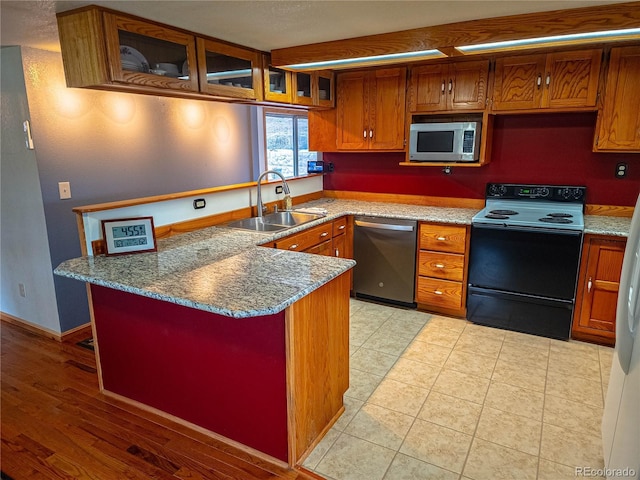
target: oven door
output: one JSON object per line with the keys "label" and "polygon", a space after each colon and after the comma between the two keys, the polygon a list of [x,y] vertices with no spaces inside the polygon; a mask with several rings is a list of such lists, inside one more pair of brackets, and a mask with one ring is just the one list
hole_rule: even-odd
{"label": "oven door", "polygon": [[493,225],[473,224],[471,229],[470,252],[468,279],[469,286],[542,298],[567,300],[574,302],[582,240],[582,231],[510,227]]}

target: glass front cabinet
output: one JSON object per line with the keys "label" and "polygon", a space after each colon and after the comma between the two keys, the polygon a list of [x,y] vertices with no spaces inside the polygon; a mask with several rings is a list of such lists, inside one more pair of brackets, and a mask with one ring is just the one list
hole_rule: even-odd
{"label": "glass front cabinet", "polygon": [[104,13],[107,53],[109,60],[110,75],[113,82],[160,88],[198,92],[198,79],[190,66],[196,66],[196,40],[193,35],[136,19],[109,13]]}
{"label": "glass front cabinet", "polygon": [[198,74],[202,92],[218,96],[263,100],[261,61],[261,56],[259,52],[204,38],[197,38],[198,62]]}
{"label": "glass front cabinet", "polygon": [[335,105],[334,92],[334,76],[333,72],[327,71],[317,71],[313,72],[292,72],[293,82],[293,103],[298,105],[332,107]]}

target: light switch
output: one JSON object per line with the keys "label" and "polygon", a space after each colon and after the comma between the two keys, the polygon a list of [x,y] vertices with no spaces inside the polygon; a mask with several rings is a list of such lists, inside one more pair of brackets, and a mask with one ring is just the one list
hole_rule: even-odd
{"label": "light switch", "polygon": [[60,182],[58,183],[59,189],[59,198],[62,199],[70,199],[71,197],[70,182]]}

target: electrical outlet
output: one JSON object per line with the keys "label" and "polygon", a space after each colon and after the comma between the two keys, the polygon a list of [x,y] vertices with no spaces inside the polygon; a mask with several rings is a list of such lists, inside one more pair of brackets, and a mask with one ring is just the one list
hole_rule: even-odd
{"label": "electrical outlet", "polygon": [[71,197],[70,182],[60,182],[58,183],[59,191],[59,198],[62,199],[70,199]]}
{"label": "electrical outlet", "polygon": [[279,185],[275,187],[275,193],[278,194],[282,194],[283,192],[283,187],[280,185]]}
{"label": "electrical outlet", "polygon": [[615,177],[618,178],[624,178],[627,174],[628,165],[625,162],[621,162],[616,165]]}
{"label": "electrical outlet", "polygon": [[23,283],[20,283],[18,284],[19,288],[19,293],[21,297],[26,297],[26,293],[25,286]]}
{"label": "electrical outlet", "polygon": [[200,209],[205,208],[206,204],[206,200],[203,198],[199,198],[201,199],[195,199],[193,202],[193,208],[196,209]]}

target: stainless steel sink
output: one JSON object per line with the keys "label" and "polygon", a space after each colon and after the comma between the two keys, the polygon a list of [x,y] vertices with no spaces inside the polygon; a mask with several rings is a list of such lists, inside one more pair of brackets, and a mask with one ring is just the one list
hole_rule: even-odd
{"label": "stainless steel sink", "polygon": [[311,214],[299,212],[283,211],[269,214],[262,217],[265,223],[278,225],[295,226],[303,224],[322,217],[319,215]]}
{"label": "stainless steel sink", "polygon": [[275,232],[279,231],[306,223],[322,217],[322,215],[309,214],[305,213],[284,211],[286,212],[278,212],[258,217],[253,217],[235,221],[226,224],[228,227],[255,231],[260,232]]}

